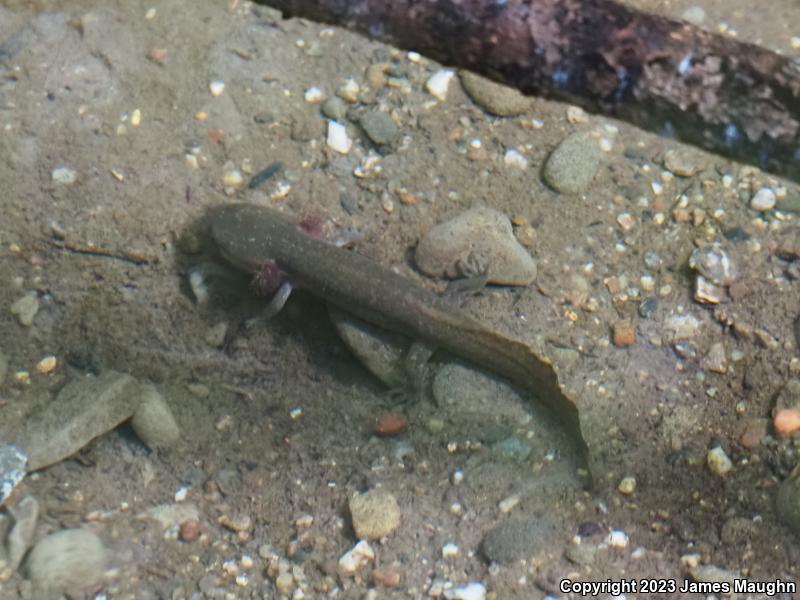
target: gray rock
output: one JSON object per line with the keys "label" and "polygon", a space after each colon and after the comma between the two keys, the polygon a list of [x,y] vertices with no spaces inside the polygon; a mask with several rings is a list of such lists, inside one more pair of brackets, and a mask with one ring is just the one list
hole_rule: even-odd
{"label": "gray rock", "polygon": [[403,385],[406,380],[406,372],[404,366],[404,359],[410,345],[410,340],[399,334],[375,326],[351,316],[337,308],[329,304],[328,309],[332,322],[342,340],[349,349],[370,372],[391,388]]}
{"label": "gray rock", "polygon": [[109,370],[97,377],[82,377],[69,383],[62,389],[54,400],[43,405],[27,419],[25,429],[21,432],[19,446],[28,452],[29,470],[33,471],[60,461],[75,453],[97,436],[104,434],[132,416],[138,405],[138,382],[129,375]]}
{"label": "gray rock", "polygon": [[39,309],[39,303],[38,298],[34,295],[29,294],[20,298],[11,305],[10,310],[11,314],[16,317],[20,324],[27,327],[31,325]]}
{"label": "gray rock", "polygon": [[499,116],[515,116],[527,112],[531,107],[531,100],[515,88],[503,85],[486,78],[462,69],[459,73],[462,86],[473,101],[489,113]]}
{"label": "gray rock", "polygon": [[399,505],[395,497],[390,493],[382,489],[374,489],[362,494],[356,494],[350,498],[349,505],[354,530],[359,539],[373,540],[389,535],[400,526],[401,515]]}
{"label": "gray rock", "polygon": [[513,518],[505,521],[491,529],[485,536],[481,545],[481,551],[488,561],[508,565],[520,560],[528,560],[533,556],[551,546],[560,535],[554,522],[546,516],[539,517]]}
{"label": "gray rock", "polygon": [[591,131],[580,131],[572,134],[560,142],[548,158],[543,168],[543,179],[550,187],[559,192],[567,194],[578,194],[587,190],[591,183],[599,167],[602,155],[602,151],[597,140]]}
{"label": "gray rock", "polygon": [[374,110],[366,113],[359,122],[367,135],[374,143],[382,145],[391,143],[397,137],[398,129],[389,114],[378,110]]}
{"label": "gray rock", "polygon": [[598,548],[597,545],[587,542],[583,542],[579,544],[573,544],[568,547],[565,553],[567,559],[575,564],[582,565],[590,565],[594,562],[596,553]]}
{"label": "gray rock", "polygon": [[505,214],[490,208],[481,207],[472,209],[446,222],[433,227],[420,241],[415,251],[415,262],[422,272],[434,277],[457,277],[465,275],[464,265],[472,261],[480,262],[487,268],[488,282],[504,285],[528,285],[535,279],[537,272],[536,262],[514,236],[510,220]]}
{"label": "gray rock", "polygon": [[327,117],[339,121],[343,120],[345,118],[347,111],[347,106],[344,100],[337,96],[333,96],[328,98],[323,104],[321,108],[322,113]]}
{"label": "gray rock", "polygon": [[27,495],[16,504],[8,508],[14,520],[14,525],[8,537],[7,542],[9,564],[12,570],[16,570],[32,543],[39,514],[39,503],[33,496]]}
{"label": "gray rock", "polygon": [[674,174],[683,177],[690,177],[696,172],[697,168],[688,155],[686,151],[671,149],[666,152],[664,158],[664,166]]}
{"label": "gray rock", "polygon": [[[487,414],[488,410],[495,411],[498,405],[505,404],[515,405],[523,402],[515,389],[509,384],[483,372],[459,363],[454,362],[443,365],[435,374],[432,385],[432,394],[438,406],[457,406],[460,413]],[[507,433],[499,439],[508,437]]]}
{"label": "gray rock", "polygon": [[26,569],[37,593],[37,598],[50,597],[55,593],[62,592],[74,597],[89,592],[98,586],[102,580],[107,561],[106,550],[98,537],[89,531],[80,529],[67,529],[52,534],[38,542],[31,552],[26,562]]}
{"label": "gray rock", "polygon": [[141,399],[131,421],[131,426],[143,442],[151,449],[162,449],[174,447],[180,441],[180,430],[170,410],[158,390],[151,383],[140,386]]}

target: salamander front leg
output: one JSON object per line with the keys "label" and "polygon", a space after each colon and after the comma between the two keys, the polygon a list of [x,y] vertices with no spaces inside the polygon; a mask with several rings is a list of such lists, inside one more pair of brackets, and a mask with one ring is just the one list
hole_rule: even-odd
{"label": "salamander front leg", "polygon": [[261,316],[265,320],[269,320],[278,314],[284,306],[290,295],[292,290],[292,286],[285,273],[280,269],[275,261],[270,260],[264,262],[254,275],[252,280],[251,285],[260,296],[267,297],[271,297]]}

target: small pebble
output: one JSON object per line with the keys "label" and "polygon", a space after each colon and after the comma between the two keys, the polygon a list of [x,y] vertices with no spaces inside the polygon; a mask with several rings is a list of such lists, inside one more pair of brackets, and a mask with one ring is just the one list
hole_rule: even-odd
{"label": "small pebble", "polygon": [[754,210],[763,212],[772,210],[776,204],[776,196],[774,191],[768,187],[761,187],[753,196],[750,203],[750,207]]}
{"label": "small pebble", "polygon": [[727,370],[727,360],[724,345],[720,342],[714,342],[702,362],[702,367],[707,370],[719,373],[725,373]]}
{"label": "small pebble", "polygon": [[780,438],[785,438],[789,437],[800,429],[800,410],[789,408],[778,410],[773,420],[773,425],[776,435]]}
{"label": "small pebble", "polygon": [[425,86],[428,92],[443,103],[446,99],[450,83],[456,73],[452,70],[448,69],[441,69],[433,74],[426,82]]}
{"label": "small pebble", "polygon": [[397,137],[398,129],[391,117],[385,112],[375,110],[367,113],[361,118],[359,122],[364,131],[373,142],[380,145],[389,144]]}
{"label": "small pebble", "polygon": [[508,167],[516,168],[524,171],[528,166],[528,159],[522,154],[516,150],[512,149],[508,149],[504,156],[504,164]]}
{"label": "small pebble", "polygon": [[335,121],[340,121],[345,118],[347,111],[347,107],[344,101],[336,95],[327,99],[322,105],[321,110],[323,115]]}
{"label": "small pebble", "polygon": [[620,320],[614,323],[612,330],[613,335],[612,336],[614,345],[621,348],[627,347],[633,345],[636,341],[636,333],[635,328],[630,320]]}
{"label": "small pebble", "polygon": [[696,171],[696,167],[683,151],[672,149],[666,152],[664,158],[664,166],[676,175],[683,177],[691,177]]}
{"label": "small pebble", "polygon": [[456,544],[452,543],[446,543],[442,548],[442,558],[450,558],[458,556],[459,552],[459,548]]}
{"label": "small pebble", "polygon": [[486,596],[486,589],[483,584],[476,582],[472,582],[465,584],[456,586],[451,589],[446,589],[444,592],[444,597],[448,600],[484,600]]}
{"label": "small pebble", "polygon": [[56,368],[57,364],[57,358],[51,355],[43,358],[37,363],[36,367],[36,371],[41,374],[46,374],[52,372]]}
{"label": "small pebble", "polygon": [[354,79],[350,78],[337,90],[336,94],[346,102],[353,104],[358,102],[358,95],[360,91],[360,88],[358,84]]}
{"label": "small pebble", "polygon": [[491,80],[466,70],[460,70],[459,77],[464,90],[473,101],[489,113],[503,117],[520,115],[528,110],[531,105],[530,99],[514,88],[497,83]]}
{"label": "small pebble", "polygon": [[408,421],[402,413],[392,412],[386,412],[376,418],[373,430],[377,435],[389,437],[397,435],[404,432],[408,429]]}
{"label": "small pebble", "polygon": [[77,178],[77,174],[76,171],[68,167],[57,167],[52,172],[51,177],[54,182],[65,185],[69,185],[75,182]]}
{"label": "small pebble", "polygon": [[729,255],[727,250],[721,243],[715,242],[704,245],[693,250],[689,260],[689,266],[713,284],[718,285],[729,285],[735,280],[737,273],[736,267]]}
{"label": "small pebble", "polygon": [[627,495],[631,494],[635,491],[636,487],[636,479],[633,477],[624,477],[620,482],[618,486],[618,490],[623,494]]}
{"label": "small pebble", "polygon": [[352,141],[347,133],[345,125],[332,120],[328,122],[327,141],[327,145],[333,150],[342,154],[347,154],[350,150],[352,146]]}
{"label": "small pebble", "polygon": [[194,541],[199,537],[201,530],[200,522],[196,519],[189,519],[180,523],[179,536],[182,541],[189,543]]}
{"label": "small pebble", "polygon": [[589,131],[580,131],[572,134],[560,142],[547,159],[543,169],[543,179],[550,187],[559,192],[567,194],[578,194],[587,190],[595,176],[600,164],[602,152],[595,136]]}
{"label": "small pebble", "polygon": [[338,562],[339,572],[345,575],[352,575],[370,562],[374,561],[375,557],[374,551],[366,540],[361,540],[350,550],[341,557]]}
{"label": "small pebble", "polygon": [[212,96],[216,97],[220,96],[223,92],[225,88],[225,83],[220,80],[215,80],[210,82],[209,87],[210,93],[211,91]]}
{"label": "small pebble", "polygon": [[304,93],[304,98],[307,103],[314,104],[319,104],[325,100],[325,95],[320,88],[314,86],[307,89]]}
{"label": "small pebble", "polygon": [[378,539],[394,532],[400,525],[401,514],[399,505],[395,497],[387,491],[379,488],[360,494],[356,494],[350,498],[349,505],[353,527],[357,536],[361,539]]}
{"label": "small pebble", "polygon": [[627,547],[629,543],[629,539],[627,535],[624,531],[620,530],[611,530],[606,538],[606,542],[609,547],[622,548]]}
{"label": "small pebble", "polygon": [[720,445],[709,450],[707,454],[707,464],[710,470],[716,475],[723,476],[730,472],[733,466],[732,462]]}
{"label": "small pebble", "polygon": [[10,307],[11,314],[16,317],[18,322],[22,325],[26,327],[30,326],[33,322],[34,318],[38,312],[39,308],[39,299],[34,295],[28,294],[15,301]]}
{"label": "small pebble", "polygon": [[762,418],[749,419],[746,423],[739,439],[740,444],[744,447],[750,449],[758,447],[767,435],[768,431],[768,419]]}

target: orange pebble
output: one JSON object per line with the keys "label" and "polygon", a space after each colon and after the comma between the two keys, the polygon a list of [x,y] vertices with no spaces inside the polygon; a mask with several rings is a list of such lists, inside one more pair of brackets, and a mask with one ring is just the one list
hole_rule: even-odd
{"label": "orange pebble", "polygon": [[200,522],[196,519],[188,519],[180,524],[180,532],[179,530],[180,539],[185,542],[193,542],[198,538],[201,532],[201,527]]}
{"label": "orange pebble", "polygon": [[396,412],[387,412],[377,417],[374,424],[373,431],[380,436],[393,436],[401,433],[407,430],[408,426],[408,422],[404,415]]}
{"label": "orange pebble", "polygon": [[778,437],[784,438],[788,437],[800,429],[800,410],[794,409],[780,409],[774,417],[773,424],[774,430]]}

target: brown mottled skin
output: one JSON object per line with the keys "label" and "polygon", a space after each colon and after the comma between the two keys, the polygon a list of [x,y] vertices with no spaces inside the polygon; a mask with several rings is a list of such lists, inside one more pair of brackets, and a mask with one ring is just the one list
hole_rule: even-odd
{"label": "brown mottled skin", "polygon": [[587,447],[581,432],[577,407],[561,390],[550,362],[537,356],[529,346],[491,330],[421,286],[366,257],[308,236],[274,209],[248,204],[235,204],[213,209],[210,220],[212,235],[225,259],[241,270],[255,274],[265,262],[273,260],[294,286],[310,291],[348,313],[376,325],[429,343],[505,377],[533,394],[558,415],[576,441],[585,463],[587,456]]}

